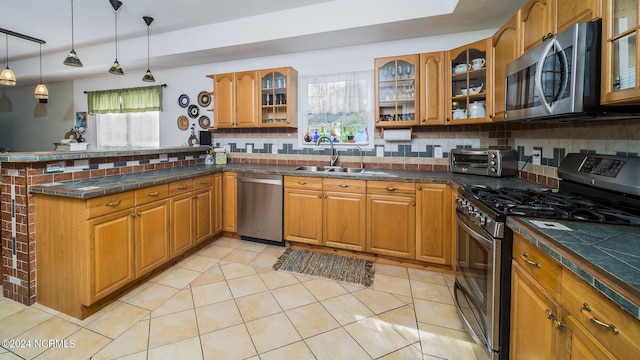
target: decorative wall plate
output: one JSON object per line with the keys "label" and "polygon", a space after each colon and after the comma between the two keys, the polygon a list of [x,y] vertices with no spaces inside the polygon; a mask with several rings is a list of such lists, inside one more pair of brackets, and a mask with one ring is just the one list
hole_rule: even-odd
{"label": "decorative wall plate", "polygon": [[189,126],[189,121],[187,117],[183,115],[179,116],[177,121],[177,125],[180,130],[187,130]]}
{"label": "decorative wall plate", "polygon": [[198,140],[197,136],[192,134],[189,138],[188,141],[189,146],[193,146],[198,145]]}
{"label": "decorative wall plate", "polygon": [[188,110],[189,112],[189,116],[194,119],[198,117],[199,113],[199,109],[197,105],[193,104],[195,105],[190,105]]}
{"label": "decorative wall plate", "polygon": [[211,100],[211,98],[210,93],[206,91],[203,91],[198,94],[198,104],[202,107],[206,107],[210,104]]}
{"label": "decorative wall plate", "polygon": [[77,135],[75,131],[74,132],[72,128],[72,130],[65,133],[64,138],[67,139],[75,139]]}
{"label": "decorative wall plate", "polygon": [[189,105],[190,101],[189,97],[185,94],[181,94],[178,99],[178,103],[180,107],[185,108]]}
{"label": "decorative wall plate", "polygon": [[204,129],[206,129],[210,127],[211,126],[211,122],[209,117],[205,115],[204,115],[199,118],[199,126]]}

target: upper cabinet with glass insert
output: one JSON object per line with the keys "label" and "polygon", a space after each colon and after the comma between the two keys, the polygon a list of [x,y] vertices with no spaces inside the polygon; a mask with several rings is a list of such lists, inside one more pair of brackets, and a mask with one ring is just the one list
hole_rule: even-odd
{"label": "upper cabinet with glass insert", "polygon": [[417,82],[419,78],[419,55],[407,55],[397,57],[381,58],[375,59],[374,63],[375,75],[375,118],[376,126],[381,127],[406,127],[418,124],[419,110],[419,86]]}
{"label": "upper cabinet with glass insert", "polygon": [[489,38],[449,51],[448,62],[450,72],[448,86],[448,98],[446,118],[448,124],[463,124],[485,122],[491,121],[491,96],[487,95],[491,93],[491,39]]}
{"label": "upper cabinet with glass insert", "polygon": [[639,82],[640,56],[638,49],[638,33],[640,28],[638,21],[640,11],[638,0],[603,0],[603,46],[602,103],[609,104],[640,103],[640,86]]}
{"label": "upper cabinet with glass insert", "polygon": [[269,69],[259,71],[260,104],[259,119],[259,127],[297,127],[297,81],[298,75],[296,70],[290,67]]}

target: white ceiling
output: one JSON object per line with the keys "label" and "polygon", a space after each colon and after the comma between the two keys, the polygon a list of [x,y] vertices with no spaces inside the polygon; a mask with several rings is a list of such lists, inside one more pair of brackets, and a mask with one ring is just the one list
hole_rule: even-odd
{"label": "white ceiling", "polygon": [[[155,20],[150,26],[151,69],[161,69],[280,54],[478,30],[498,28],[524,4],[525,0],[234,0],[120,0],[124,3],[117,12],[118,40],[118,59],[125,71],[144,72],[147,66],[147,28],[142,16],[151,16]],[[71,0],[39,0],[21,1],[1,0],[2,28],[46,41],[42,46],[44,78],[48,81],[89,77],[106,73],[115,56],[115,15],[109,0],[74,0],[74,26],[75,48],[84,65],[83,69],[67,67],[61,64],[71,47]],[[18,78],[18,85],[37,83],[39,75],[39,44],[9,36],[9,65]],[[4,34],[0,34],[0,58],[4,67],[6,52]]]}

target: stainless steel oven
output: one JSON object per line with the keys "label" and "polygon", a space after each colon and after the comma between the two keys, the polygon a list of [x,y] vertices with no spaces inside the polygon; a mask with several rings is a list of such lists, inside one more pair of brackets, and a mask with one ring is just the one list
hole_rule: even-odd
{"label": "stainless steel oven", "polygon": [[490,209],[483,209],[482,204],[474,203],[471,197],[465,198],[464,189],[460,189],[456,212],[458,229],[457,250],[457,270],[454,291],[455,305],[465,325],[473,338],[484,350],[484,356],[489,359],[508,359],[508,339],[510,295],[511,233],[505,230],[504,219],[498,214],[492,213]]}

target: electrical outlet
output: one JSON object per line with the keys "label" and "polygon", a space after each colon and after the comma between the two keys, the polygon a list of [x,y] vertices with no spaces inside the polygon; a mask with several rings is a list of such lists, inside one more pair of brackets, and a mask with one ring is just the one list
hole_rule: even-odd
{"label": "electrical outlet", "polygon": [[541,165],[541,150],[533,149],[531,155],[531,163],[534,165]]}
{"label": "electrical outlet", "polygon": [[161,162],[165,162],[168,161],[168,154],[161,154],[159,155],[159,159]]}
{"label": "electrical outlet", "polygon": [[441,146],[435,146],[434,149],[434,157],[437,158],[443,158],[443,150]]}
{"label": "electrical outlet", "polygon": [[66,162],[64,161],[57,161],[59,162],[49,163],[46,166],[46,171],[47,173],[56,172],[60,172],[64,171],[66,164]]}
{"label": "electrical outlet", "polygon": [[377,146],[376,149],[376,157],[384,157],[384,146]]}
{"label": "electrical outlet", "polygon": [[251,153],[253,152],[253,145],[251,144],[247,144],[246,147],[246,153],[250,154]]}
{"label": "electrical outlet", "polygon": [[272,147],[272,154],[278,154],[278,149],[277,144],[273,144]]}
{"label": "electrical outlet", "polygon": [[80,169],[84,169],[89,167],[89,160],[87,159],[83,159],[79,160],[74,160],[74,167]]}

